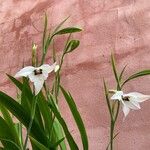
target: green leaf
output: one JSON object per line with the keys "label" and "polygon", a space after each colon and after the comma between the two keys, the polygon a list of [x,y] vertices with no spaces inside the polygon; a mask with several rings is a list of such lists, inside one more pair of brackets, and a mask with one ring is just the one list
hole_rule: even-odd
{"label": "green leaf", "polygon": [[7,75],[12,82],[21,90],[22,90],[23,84],[19,81],[15,79],[15,78],[8,74]]}
{"label": "green leaf", "polygon": [[47,29],[47,24],[48,20],[47,22],[47,16],[45,12],[44,22],[44,26],[43,37],[42,43],[43,47],[43,51],[45,51],[45,41]]}
{"label": "green leaf", "polygon": [[117,90],[121,90],[119,79],[116,67],[114,55],[112,53],[111,55],[111,62],[113,71],[117,84]]}
{"label": "green leaf", "polygon": [[65,53],[70,53],[71,52],[79,46],[80,42],[79,40],[71,40],[68,44],[66,48]]}
{"label": "green leaf", "polygon": [[68,19],[70,16],[69,16],[61,22],[55,29],[53,33],[56,33],[60,28]]}
{"label": "green leaf", "polygon": [[23,141],[24,143],[23,138],[23,133],[22,132],[23,126],[20,122],[15,124],[15,128],[16,128],[19,139],[20,142],[22,147],[23,147]]}
{"label": "green leaf", "polygon": [[121,83],[122,77],[127,66],[126,64],[125,66],[122,70],[119,76],[119,80]]}
{"label": "green leaf", "polygon": [[48,104],[43,94],[42,93],[41,91],[38,96],[38,98],[37,103],[41,114],[43,119],[44,126],[45,132],[48,137],[50,137],[51,133],[52,119],[53,121],[52,116],[52,114],[49,109]]}
{"label": "green leaf", "polygon": [[65,134],[71,150],[79,150],[79,149],[73,138],[68,129],[67,125],[61,115],[57,108],[57,107],[52,96],[50,98],[51,103],[49,103],[49,105],[50,109],[51,109],[58,120],[63,128]]}
{"label": "green leaf", "polygon": [[104,79],[103,81],[104,88],[105,94],[105,96],[108,108],[111,119],[112,120],[113,120],[113,116],[111,107],[110,103],[108,90]]}
{"label": "green leaf", "polygon": [[21,148],[15,143],[11,140],[3,138],[0,138],[0,140],[4,145],[4,150],[20,150]]}
{"label": "green leaf", "polygon": [[[56,117],[54,120],[53,126],[55,133],[54,133],[57,137],[59,139],[63,139],[64,137],[64,133],[61,125],[57,119]],[[67,150],[66,145],[64,139],[63,142],[62,140],[60,144],[59,142],[59,144],[61,148],[61,150]]]}
{"label": "green leaf", "polygon": [[30,137],[31,141],[41,150],[48,150],[50,149],[46,147],[41,143],[32,137]]}
{"label": "green leaf", "polygon": [[13,138],[14,138],[10,129],[10,128],[5,120],[0,116],[0,138],[9,139],[9,140],[13,140]]}
{"label": "green leaf", "polygon": [[14,140],[14,136],[12,131],[10,127],[4,119],[0,116],[0,140],[4,147],[5,148],[15,150],[17,150],[14,148],[19,147],[16,142],[15,146],[14,143],[17,141]]}
{"label": "green leaf", "polygon": [[71,33],[83,31],[81,29],[74,27],[68,27],[63,29],[62,29],[56,32],[54,35],[59,35]]}
{"label": "green leaf", "polygon": [[[34,102],[34,98],[35,98],[33,94],[32,93],[29,83],[29,80],[28,82],[27,78],[23,78],[23,86],[21,96],[21,104],[25,109],[27,112],[31,114],[31,110]],[[39,125],[42,130],[44,130],[42,119],[39,108],[39,106],[37,106],[36,109],[34,118]]]}
{"label": "green leaf", "polygon": [[[118,136],[119,132],[115,134],[113,138],[113,140]],[[107,150],[108,150],[108,149],[110,145],[110,141],[106,149]]]}
{"label": "green leaf", "polygon": [[[30,121],[30,114],[27,112],[25,110],[21,105],[12,98],[7,95],[4,93],[0,91],[0,104],[1,104],[7,108],[23,125],[24,123],[24,125],[27,129]],[[30,132],[33,137],[37,139],[37,140],[45,145],[49,144],[48,143],[48,140],[46,136],[45,136],[43,131],[42,131],[40,127],[36,122],[34,119],[32,126],[31,131],[32,132]]]}
{"label": "green leaf", "polygon": [[145,70],[138,72],[132,75],[123,82],[122,87],[126,84],[124,83],[127,83],[129,81],[137,78],[140,77],[147,75],[150,75],[150,70]]}
{"label": "green leaf", "polygon": [[14,124],[12,119],[9,113],[5,107],[3,107],[0,103],[0,109],[6,122],[9,126],[9,129],[13,137],[13,141],[19,145],[21,146],[21,144],[19,140],[19,134],[18,136],[17,131],[15,127],[15,124]]}
{"label": "green leaf", "polygon": [[57,148],[60,144],[65,138],[62,138],[56,142],[53,146],[55,148]]}
{"label": "green leaf", "polygon": [[75,121],[80,132],[81,137],[84,150],[88,150],[88,140],[86,132],[84,125],[84,124],[81,117],[76,105],[73,98],[72,98],[71,94],[66,92],[63,87],[60,86],[61,90],[63,94],[70,109],[70,111],[71,111]]}
{"label": "green leaf", "polygon": [[27,80],[23,79],[22,89],[21,96],[21,104],[27,112],[31,113],[31,105],[33,101],[33,94],[30,92],[28,92],[29,88],[28,90],[28,84]]}

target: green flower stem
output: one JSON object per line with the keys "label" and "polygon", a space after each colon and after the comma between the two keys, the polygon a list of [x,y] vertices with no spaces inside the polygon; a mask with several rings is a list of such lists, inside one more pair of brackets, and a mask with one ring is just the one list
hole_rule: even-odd
{"label": "green flower stem", "polygon": [[113,120],[111,120],[111,126],[110,139],[110,149],[113,150],[113,145],[114,133],[114,126],[115,124]]}
{"label": "green flower stem", "polygon": [[66,55],[67,46],[70,40],[71,36],[71,35],[70,33],[66,41],[62,56],[61,57],[59,68],[58,72],[56,73],[54,85],[55,91],[55,97],[57,103],[58,101],[58,99],[57,99],[59,91],[60,83],[60,72],[64,61],[65,53]]}
{"label": "green flower stem", "polygon": [[49,46],[54,36],[53,34],[52,36],[48,38],[45,46],[44,47],[42,56],[41,65],[44,63],[45,59],[48,49]]}
{"label": "green flower stem", "polygon": [[57,103],[58,101],[58,96],[60,84],[60,73],[64,59],[65,53],[63,53],[61,59],[59,67],[60,67],[58,71],[56,73],[54,85],[55,89],[55,97]]}
{"label": "green flower stem", "polygon": [[117,109],[114,120],[114,122],[115,124],[118,117],[120,106],[120,101],[117,102],[118,106],[117,104]]}
{"label": "green flower stem", "polygon": [[32,106],[31,114],[31,118],[29,123],[29,127],[28,127],[26,136],[25,141],[24,148],[22,149],[26,150],[28,139],[32,126],[33,121],[34,119],[36,107],[37,102],[37,98],[36,96]]}
{"label": "green flower stem", "polygon": [[[111,117],[112,115],[111,119],[110,128],[110,143],[109,141],[110,146],[110,150],[114,150],[113,149],[114,138],[117,136],[114,136],[116,122],[119,114],[120,104],[119,100],[117,103],[117,106],[115,102],[111,107],[107,104],[109,109],[110,115]],[[120,91],[121,91],[121,86],[120,84],[121,80],[120,80],[123,73],[123,71],[119,77],[117,71],[116,67],[115,60],[113,53],[112,55],[111,53],[111,62],[114,75],[116,80],[117,86],[117,90]],[[107,101],[110,101],[108,95],[107,97]],[[109,145],[108,146],[109,148]]]}

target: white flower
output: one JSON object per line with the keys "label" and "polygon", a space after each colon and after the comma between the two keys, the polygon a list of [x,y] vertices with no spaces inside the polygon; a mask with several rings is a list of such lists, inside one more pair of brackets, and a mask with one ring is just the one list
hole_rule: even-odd
{"label": "white flower", "polygon": [[35,95],[37,95],[39,93],[43,86],[44,82],[48,77],[48,74],[54,70],[56,72],[58,70],[58,66],[60,66],[55,64],[57,63],[55,63],[51,65],[45,64],[41,65],[40,67],[36,67],[30,66],[25,67],[18,72],[16,73],[15,77],[29,77],[30,81],[34,83],[35,89]]}
{"label": "white flower", "polygon": [[123,91],[116,91],[115,94],[110,98],[113,100],[117,100],[121,101],[123,109],[123,110],[125,117],[127,116],[130,111],[130,109],[136,110],[140,109],[140,107],[139,103],[143,102],[149,99],[150,99],[150,95],[145,95],[137,92],[133,92],[126,94],[123,93]]}

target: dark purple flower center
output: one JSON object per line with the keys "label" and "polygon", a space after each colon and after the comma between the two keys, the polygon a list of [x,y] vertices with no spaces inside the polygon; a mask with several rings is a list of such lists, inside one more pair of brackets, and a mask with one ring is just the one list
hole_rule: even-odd
{"label": "dark purple flower center", "polygon": [[131,97],[127,96],[122,96],[122,100],[125,101],[130,101],[129,97],[130,98]]}
{"label": "dark purple flower center", "polygon": [[36,70],[38,69],[34,70],[34,75],[37,75],[42,74],[42,69]]}

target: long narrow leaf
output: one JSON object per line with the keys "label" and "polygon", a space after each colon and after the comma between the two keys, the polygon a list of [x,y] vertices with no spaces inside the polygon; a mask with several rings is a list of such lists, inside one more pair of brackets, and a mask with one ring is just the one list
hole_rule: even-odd
{"label": "long narrow leaf", "polygon": [[[113,140],[118,136],[119,132],[115,134],[113,138]],[[110,145],[110,141],[106,149],[107,150],[108,150],[108,149]]]}
{"label": "long narrow leaf", "polygon": [[[57,119],[56,117],[54,120],[53,126],[55,133],[55,137],[56,135],[58,139],[63,139],[64,137],[64,133],[61,125]],[[61,150],[67,150],[65,142],[65,140],[64,140],[59,143],[59,144],[61,148]],[[56,144],[55,142],[54,146]]]}
{"label": "long narrow leaf", "polygon": [[67,126],[65,122],[57,108],[56,104],[55,104],[53,99],[51,96],[51,100],[53,104],[49,103],[49,105],[50,109],[51,109],[58,120],[62,126],[65,134],[68,142],[71,149],[72,150],[79,150],[79,149],[72,136],[69,131]]}
{"label": "long narrow leaf", "polygon": [[4,149],[9,150],[20,150],[21,148],[13,141],[8,139],[2,138],[0,138],[0,140],[2,143],[6,143],[4,145]]}
{"label": "long narrow leaf", "polygon": [[22,90],[23,84],[19,81],[10,75],[8,73],[7,75],[12,82],[21,90]]}
{"label": "long narrow leaf", "polygon": [[122,77],[127,66],[128,65],[125,65],[121,72],[119,76],[119,80],[121,83]]}
{"label": "long narrow leaf", "polygon": [[[12,98],[7,95],[4,93],[0,91],[0,103],[6,107],[21,123],[25,125],[25,126],[27,129],[30,121],[30,114],[27,112],[26,112],[24,108]],[[31,135],[42,143],[46,145],[47,145],[48,140],[41,129],[35,121],[34,119],[31,130]]]}
{"label": "long narrow leaf", "polygon": [[56,142],[53,146],[55,148],[59,147],[57,146],[60,145],[60,144],[65,138],[64,137],[62,138]]}
{"label": "long narrow leaf", "polygon": [[52,115],[50,111],[45,98],[43,94],[41,93],[43,92],[41,92],[38,97],[38,99],[37,103],[41,114],[43,119],[45,132],[48,137],[50,137],[51,133],[51,129],[52,119]]}
{"label": "long narrow leaf", "polygon": [[30,137],[31,141],[41,150],[48,150],[50,149],[46,147],[41,143],[32,137]]}
{"label": "long narrow leaf", "polygon": [[43,47],[43,51],[45,51],[45,41],[47,29],[47,16],[45,12],[44,23],[44,27],[43,36],[42,43]]}
{"label": "long narrow leaf", "polygon": [[116,68],[115,59],[113,54],[111,54],[111,62],[113,71],[117,84],[117,90],[121,90],[119,79],[118,74]]}
{"label": "long narrow leaf", "polygon": [[55,33],[54,35],[59,35],[71,33],[83,31],[81,29],[74,27],[68,27],[63,29],[62,29]]}
{"label": "long narrow leaf", "polygon": [[132,75],[123,82],[122,87],[126,84],[124,83],[128,83],[127,82],[136,78],[141,77],[146,75],[150,75],[150,70],[145,70],[138,72]]}
{"label": "long narrow leaf", "polygon": [[55,34],[60,28],[68,19],[70,16],[69,16],[61,22],[55,29],[53,33]]}
{"label": "long narrow leaf", "polygon": [[84,125],[84,124],[81,117],[76,105],[70,93],[69,94],[65,91],[63,87],[60,87],[62,92],[64,96],[71,111],[75,121],[80,132],[81,137],[84,150],[88,150],[88,140],[86,132]]}
{"label": "long narrow leaf", "polygon": [[6,122],[9,126],[9,129],[12,134],[13,138],[13,141],[19,145],[21,146],[21,144],[19,140],[19,135],[18,137],[17,131],[15,127],[15,123],[14,125],[12,118],[6,108],[4,107],[0,104],[0,109]]}
{"label": "long narrow leaf", "polygon": [[105,96],[108,108],[111,119],[112,121],[113,119],[112,110],[109,99],[108,90],[104,79],[103,82],[105,94]]}

